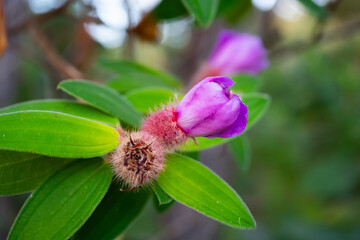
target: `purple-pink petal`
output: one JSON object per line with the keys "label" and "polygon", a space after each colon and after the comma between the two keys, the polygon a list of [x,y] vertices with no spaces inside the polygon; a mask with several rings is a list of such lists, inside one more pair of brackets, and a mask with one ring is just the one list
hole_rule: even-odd
{"label": "purple-pink petal", "polygon": [[184,131],[187,136],[192,137],[200,136],[209,137],[227,137],[239,134],[244,130],[247,122],[247,107],[243,104],[238,96],[232,93],[229,89],[234,83],[230,78],[224,77],[208,77],[199,83],[190,90],[179,103],[175,110],[176,121],[178,126]]}
{"label": "purple-pink petal", "polygon": [[242,73],[257,74],[262,70],[268,67],[269,64],[266,55],[266,51],[264,47],[260,38],[256,36],[244,33],[242,34],[232,31],[226,30],[221,32],[220,33],[217,42],[211,55],[208,61],[210,67],[221,71],[223,75],[231,75],[244,72]]}
{"label": "purple-pink petal", "polygon": [[197,88],[195,92],[190,92],[182,99],[174,111],[177,116],[177,122],[180,127],[187,133],[193,126],[198,124],[199,122],[203,121],[204,116],[207,116],[213,113],[214,111],[228,102],[228,97],[220,84],[213,82],[209,81]]}
{"label": "purple-pink petal", "polygon": [[194,125],[192,129],[189,130],[189,136],[203,136],[207,137],[215,134],[219,134],[224,131],[228,129],[229,125],[231,125],[235,122],[236,118],[230,113],[238,113],[240,110],[240,102],[237,96],[233,96],[227,103],[220,108],[216,109],[213,113],[209,115],[204,119],[196,125]]}
{"label": "purple-pink petal", "polygon": [[[211,95],[217,95],[218,91],[215,90],[221,90],[220,86],[217,84],[208,85],[215,87],[212,90],[204,87],[207,83],[212,82],[220,83],[222,85],[228,88],[234,85],[235,83],[234,81],[227,77],[207,77],[197,84],[183,97],[181,101],[176,108],[176,112],[182,112],[183,108],[185,108],[195,102],[195,98],[199,98],[200,95],[200,101],[204,101],[202,98],[203,95],[206,98],[211,98]],[[222,95],[218,96],[214,97],[217,98],[224,96]],[[199,88],[204,88],[198,92],[197,92]],[[221,104],[221,102],[218,103]],[[205,91],[204,93],[202,92]]]}
{"label": "purple-pink petal", "polygon": [[245,130],[248,120],[248,108],[244,103],[240,102],[240,111],[235,121],[224,131],[207,136],[209,138],[217,137],[224,138],[228,138],[236,136],[240,134]]}
{"label": "purple-pink petal", "polygon": [[222,30],[218,35],[215,45],[214,45],[212,54],[211,54],[209,59],[211,60],[212,59],[218,54],[220,53],[218,52],[222,50],[220,49],[227,44],[229,42],[240,33],[234,32],[236,31],[226,30]]}

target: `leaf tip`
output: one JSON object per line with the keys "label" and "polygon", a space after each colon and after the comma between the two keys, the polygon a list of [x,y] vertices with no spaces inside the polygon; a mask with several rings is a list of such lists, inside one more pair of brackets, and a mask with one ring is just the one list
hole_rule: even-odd
{"label": "leaf tip", "polygon": [[249,210],[248,215],[246,218],[239,216],[238,219],[238,224],[239,228],[250,230],[255,230],[256,228],[256,222],[252,215],[251,214]]}

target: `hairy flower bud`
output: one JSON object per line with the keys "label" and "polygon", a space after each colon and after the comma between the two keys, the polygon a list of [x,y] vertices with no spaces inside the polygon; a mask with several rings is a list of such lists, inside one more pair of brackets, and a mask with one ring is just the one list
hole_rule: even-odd
{"label": "hairy flower bud", "polygon": [[207,68],[213,71],[221,73],[216,75],[227,75],[225,76],[241,73],[256,74],[268,67],[269,63],[266,57],[266,51],[263,46],[261,39],[259,37],[249,34],[236,32],[228,30],[222,30],[220,33],[212,53],[209,59]]}
{"label": "hairy flower bud", "polygon": [[177,125],[185,132],[187,136],[192,137],[202,136],[211,138],[214,137],[219,137],[226,138],[236,136],[243,132],[246,126],[248,117],[248,111],[247,106],[243,103],[237,95],[232,93],[232,91],[228,88],[235,84],[229,77],[208,77],[193,87],[184,97],[179,103],[175,109],[176,121]]}
{"label": "hairy flower bud", "polygon": [[116,177],[123,180],[132,188],[136,188],[148,183],[156,179],[158,175],[164,168],[165,150],[161,142],[155,137],[145,132],[139,131],[141,132],[134,132],[130,133],[124,132],[122,138],[118,147],[114,150],[110,159]]}
{"label": "hairy flower bud", "polygon": [[187,138],[183,130],[177,125],[175,113],[173,106],[169,105],[164,107],[156,112],[150,114],[149,117],[144,120],[141,130],[155,136],[160,140],[169,148],[171,148],[184,142],[188,139]]}

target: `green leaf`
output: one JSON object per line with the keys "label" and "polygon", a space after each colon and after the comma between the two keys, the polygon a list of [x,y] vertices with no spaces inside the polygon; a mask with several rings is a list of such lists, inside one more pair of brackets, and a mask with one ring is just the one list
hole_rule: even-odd
{"label": "green leaf", "polygon": [[73,237],[74,240],[78,240],[82,239],[87,240],[110,240],[114,239],[124,231],[128,226],[140,213],[148,200],[149,193],[143,189],[136,191],[120,192],[121,185],[113,183],[110,187],[110,189],[92,215],[88,220]]}
{"label": "green leaf", "polygon": [[152,187],[154,193],[153,200],[154,205],[156,210],[160,213],[164,212],[165,211],[173,205],[175,201],[166,193],[164,192],[157,182],[154,182],[153,186]]}
{"label": "green leaf", "polygon": [[30,196],[20,212],[11,230],[8,240],[24,239],[41,240],[66,240],[81,226],[92,213],[107,191],[111,182],[112,174],[110,167],[100,158],[94,158],[92,159],[85,159],[77,161],[69,165],[59,172],[52,176],[47,180]]}
{"label": "green leaf", "polygon": [[133,105],[137,110],[141,112],[146,113],[150,112],[150,110],[154,111],[157,107],[159,107],[163,104],[167,104],[170,100],[174,98],[174,94],[170,90],[162,88],[144,88],[142,89],[136,89],[132,91],[127,92],[125,95],[127,98]]}
{"label": "green leaf", "polygon": [[41,110],[59,112],[86,118],[100,122],[115,127],[118,122],[118,119],[114,117],[104,113],[90,106],[83,104],[71,101],[65,100],[52,99],[50,100],[37,100],[29,101],[17,104],[4,108],[0,109],[0,114],[5,113],[28,110]]}
{"label": "green leaf", "polygon": [[167,204],[171,202],[173,199],[167,194],[166,194],[158,184],[158,183],[155,182],[152,187],[153,191],[157,198],[159,203],[159,205]]}
{"label": "green leaf", "polygon": [[234,75],[236,76],[231,76],[231,78],[235,83],[235,85],[231,87],[232,91],[237,92],[242,94],[247,93],[256,92],[259,86],[259,81],[255,77],[248,75]]}
{"label": "green leaf", "polygon": [[249,170],[251,157],[250,156],[251,152],[250,148],[250,144],[246,137],[242,135],[234,138],[232,140],[228,142],[228,146],[235,159],[239,164],[244,172],[246,172]]}
{"label": "green leaf", "polygon": [[71,158],[100,156],[113,150],[118,144],[118,133],[115,129],[103,124],[82,118],[56,112],[38,111],[28,111],[0,114],[0,149],[4,149],[11,150],[29,152],[58,157],[67,157]]}
{"label": "green leaf", "polygon": [[162,0],[157,6],[154,10],[154,16],[158,19],[162,20],[166,20],[176,18],[183,17],[187,15],[187,11],[184,6],[181,2],[180,0]]}
{"label": "green leaf", "polygon": [[245,204],[235,191],[219,177],[209,169],[200,163],[189,158],[178,154],[170,154],[167,158],[167,164],[164,171],[160,174],[157,181],[164,191],[177,201],[200,212],[205,215],[233,227],[245,229],[255,229],[256,225],[254,220],[250,212]]}
{"label": "green leaf", "polygon": [[164,204],[160,204],[158,197],[157,198],[156,194],[153,194],[153,203],[155,208],[158,213],[162,213],[169,209],[175,202],[174,198],[173,200],[172,198],[168,203]]}
{"label": "green leaf", "polygon": [[0,195],[10,195],[19,194],[34,190],[36,187],[52,174],[61,168],[66,164],[74,159],[58,159],[34,154],[28,153],[5,151],[0,151]]}
{"label": "green leaf", "polygon": [[248,118],[248,124],[246,128],[246,130],[248,130],[261,118],[268,108],[269,105],[271,100],[269,96],[267,94],[259,93],[250,93],[242,96],[242,101],[247,105],[249,109]]}
{"label": "green leaf", "polygon": [[181,86],[181,82],[173,76],[169,74],[149,68],[149,67],[132,62],[127,61],[107,60],[100,61],[100,65],[120,75],[107,83],[107,85],[115,89],[120,92],[124,92],[138,88],[149,87],[161,87],[171,89],[177,89]]}
{"label": "green leaf", "polygon": [[199,151],[201,150],[210,148],[218,145],[223,144],[229,141],[230,141],[231,138],[211,138],[211,139],[203,137],[196,137],[196,145],[192,140],[188,140],[181,148],[181,151],[191,152],[195,151]]}
{"label": "green leaf", "polygon": [[[195,151],[191,152],[192,151],[183,152],[179,151],[179,153],[193,159],[194,160],[195,160],[199,161],[200,159],[200,153],[199,151]],[[192,141],[191,139],[190,141]]]}
{"label": "green leaf", "polygon": [[[248,123],[245,132],[247,131],[260,119],[267,109],[270,103],[270,98],[267,94],[259,93],[251,93],[243,96],[242,99],[244,103],[248,106]],[[196,137],[197,145],[192,141],[189,140],[185,145],[181,147],[181,151],[197,151],[213,147],[227,142],[234,138],[213,138],[211,139],[203,137]]]}
{"label": "green leaf", "polygon": [[252,8],[252,4],[251,0],[221,0],[218,9],[218,13],[216,14],[224,16],[227,22],[230,23],[234,24],[239,22],[251,9]]}
{"label": "green leaf", "polygon": [[311,0],[299,0],[309,11],[312,14],[316,17],[321,20],[324,20],[328,15],[328,13],[326,9],[325,8],[318,5]]}
{"label": "green leaf", "polygon": [[212,22],[215,18],[218,9],[219,1],[220,0],[182,0],[183,3],[186,8],[195,18],[199,24],[203,27],[208,27]]}
{"label": "green leaf", "polygon": [[82,80],[67,80],[69,81],[64,81],[59,84],[58,88],[77,98],[81,99],[93,106],[101,110],[114,116],[118,117],[122,120],[134,126],[139,126],[142,118],[142,114],[138,112],[126,98],[114,90],[106,86],[91,82]]}

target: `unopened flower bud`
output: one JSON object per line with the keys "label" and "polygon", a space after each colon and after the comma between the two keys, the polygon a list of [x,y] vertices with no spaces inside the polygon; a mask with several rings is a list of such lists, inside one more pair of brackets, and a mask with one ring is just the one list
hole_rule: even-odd
{"label": "unopened flower bud", "polygon": [[226,138],[236,136],[243,132],[246,126],[248,117],[248,108],[240,99],[237,95],[232,93],[232,91],[228,88],[235,84],[229,77],[208,77],[201,81],[190,90],[179,103],[175,109],[176,121],[177,125],[184,131],[187,136],[192,137],[196,137],[200,136],[212,138],[213,137],[219,137]]}
{"label": "unopened flower bud", "polygon": [[268,67],[269,64],[266,55],[266,51],[260,38],[254,35],[227,30],[220,31],[220,33],[212,53],[208,61],[208,68],[213,69],[210,71],[216,71],[222,73],[218,75],[227,75],[225,76],[242,73],[256,74]]}
{"label": "unopened flower bud", "polygon": [[114,150],[110,159],[116,177],[125,181],[130,187],[130,189],[140,187],[145,184],[150,183],[157,178],[158,174],[162,171],[165,165],[164,161],[165,157],[164,148],[161,142],[155,137],[145,132],[139,131],[141,132],[134,132],[130,133],[124,132],[122,138],[118,147]]}

